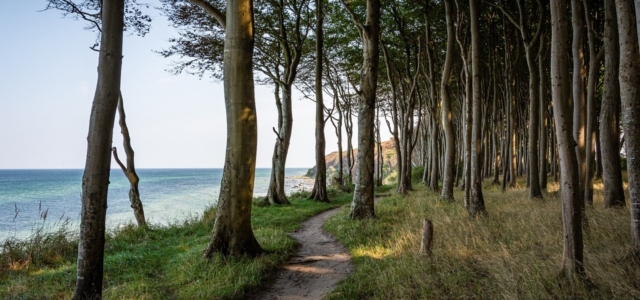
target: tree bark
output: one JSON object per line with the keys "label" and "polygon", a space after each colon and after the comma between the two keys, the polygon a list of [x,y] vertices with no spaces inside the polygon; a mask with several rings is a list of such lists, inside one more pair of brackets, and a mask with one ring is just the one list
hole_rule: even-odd
{"label": "tree bark", "polygon": [[538,55],[539,73],[540,77],[539,88],[539,103],[540,107],[539,112],[540,124],[539,155],[539,168],[540,186],[541,190],[546,190],[548,183],[547,177],[548,151],[548,128],[547,107],[548,107],[546,94],[546,86],[547,80],[545,67],[547,61],[545,52],[548,48],[545,39],[545,35],[540,36],[540,45]]}
{"label": "tree bark", "polygon": [[470,214],[474,216],[481,214],[486,214],[486,212],[482,190],[481,158],[482,156],[481,146],[482,134],[481,130],[482,104],[481,93],[480,44],[479,19],[479,14],[477,0],[470,0],[470,14],[471,36],[472,62],[472,73],[473,77],[472,81],[473,89],[473,118],[472,133],[471,156],[471,196],[468,209]]}
{"label": "tree bark", "polygon": [[123,99],[121,91],[119,95],[118,105],[119,123],[123,137],[123,145],[126,155],[126,167],[118,158],[116,146],[112,148],[113,156],[130,183],[129,198],[137,223],[138,227],[144,228],[147,227],[142,203],[140,199],[139,188],[139,178],[135,170],[134,155],[134,151],[131,145],[130,135],[126,121],[126,116],[123,104]]}
{"label": "tree bark", "polygon": [[605,53],[604,86],[600,117],[600,140],[603,171],[604,194],[604,208],[625,207],[625,198],[623,189],[619,145],[620,88],[618,79],[619,73],[620,55],[616,8],[614,0],[605,0],[605,22],[604,43]]}
{"label": "tree bark", "polygon": [[600,77],[600,67],[604,54],[604,48],[602,47],[596,52],[596,38],[593,29],[593,21],[590,15],[589,1],[583,0],[584,11],[587,24],[589,51],[589,69],[587,87],[586,115],[586,158],[585,167],[586,171],[585,176],[585,190],[584,199],[585,207],[593,207],[593,183],[595,151],[595,137],[596,117],[595,98],[597,86],[597,82]]}
{"label": "tree bark", "polygon": [[82,204],[80,230],[78,245],[77,271],[76,284],[73,299],[102,299],[104,259],[105,231],[105,221],[110,170],[112,135],[120,88],[121,76],[124,21],[124,0],[103,0],[102,5],[102,27],[98,71],[98,79],[91,112],[87,144],[87,153],[85,167],[82,182]]}
{"label": "tree bark", "polygon": [[317,201],[324,202],[329,202],[326,189],[326,170],[325,151],[324,120],[323,87],[322,83],[323,65],[323,10],[323,0],[315,0],[316,8],[316,59],[315,74],[316,110],[316,171],[315,181],[313,189],[311,193],[311,198]]}
{"label": "tree bark", "polygon": [[[358,106],[359,110],[358,119],[358,146],[355,190],[350,210],[350,219],[375,218],[374,203],[374,143],[375,139],[374,130],[374,124],[378,66],[379,60],[380,14],[380,0],[366,0],[366,20],[364,25],[355,20],[355,15],[351,12],[353,20],[358,28],[363,42],[363,52],[364,60],[361,73],[360,84],[361,88]],[[347,7],[347,3],[342,3]]]}
{"label": "tree bark", "polygon": [[227,123],[227,137],[225,162],[216,214],[214,229],[209,243],[204,252],[204,258],[211,258],[216,252],[224,256],[255,256],[261,253],[262,249],[255,238],[251,225],[251,212],[253,193],[257,144],[257,123],[255,103],[253,72],[253,51],[254,45],[253,0],[227,0],[226,10],[227,18],[224,52],[224,68],[223,72]]}
{"label": "tree bark", "polygon": [[552,30],[551,53],[551,73],[555,128],[560,159],[561,177],[562,181],[560,189],[562,200],[563,230],[564,234],[563,253],[561,272],[570,279],[576,276],[581,277],[585,275],[583,263],[582,208],[582,203],[579,191],[579,178],[575,147],[575,142],[572,135],[572,121],[570,117],[570,95],[569,50],[568,0],[551,0],[551,22]]}
{"label": "tree bark", "polygon": [[629,186],[631,221],[631,238],[632,252],[636,257],[640,257],[640,100],[640,55],[637,26],[635,13],[636,9],[640,10],[640,3],[636,2],[635,8],[632,0],[615,0],[618,17],[618,25],[620,52],[620,74],[619,78],[620,84],[622,111],[622,123],[625,134],[625,149],[627,161],[628,182]]}
{"label": "tree bark", "polygon": [[453,173],[455,164],[455,135],[453,125],[453,112],[451,107],[450,90],[451,73],[453,65],[454,43],[454,35],[453,12],[451,5],[451,0],[444,0],[446,16],[447,38],[445,62],[444,62],[440,88],[442,111],[442,123],[445,139],[444,165],[443,174],[443,182],[442,191],[440,199],[444,201],[454,201],[453,191],[454,177]]}
{"label": "tree bark", "polygon": [[584,54],[584,41],[585,29],[583,5],[580,0],[571,0],[573,39],[572,47],[573,61],[573,137],[576,143],[575,151],[578,165],[579,179],[579,197],[583,199],[585,192],[586,167],[585,163],[586,151],[585,143],[586,125],[586,107],[585,86],[586,70]]}

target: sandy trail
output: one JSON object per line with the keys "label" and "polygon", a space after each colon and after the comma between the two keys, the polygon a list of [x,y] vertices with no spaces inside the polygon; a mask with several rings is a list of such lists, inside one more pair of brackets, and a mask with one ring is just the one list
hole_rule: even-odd
{"label": "sandy trail", "polygon": [[353,266],[350,261],[350,255],[334,236],[324,231],[323,226],[326,219],[338,212],[340,208],[334,208],[309,219],[303,223],[301,228],[290,235],[297,240],[300,245],[296,256],[292,259],[279,270],[274,281],[267,290],[256,295],[255,299],[285,299],[289,300],[298,299],[321,299],[324,295],[333,290],[337,283],[353,271]]}

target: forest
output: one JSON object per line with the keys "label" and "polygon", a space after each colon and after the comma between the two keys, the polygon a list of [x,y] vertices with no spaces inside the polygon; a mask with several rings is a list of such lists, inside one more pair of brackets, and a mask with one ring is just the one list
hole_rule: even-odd
{"label": "forest", "polygon": [[[5,245],[2,251],[3,297],[97,299],[104,298],[262,298],[255,293],[269,284],[280,267],[295,253],[296,243],[286,234],[297,229],[302,221],[331,207],[344,207],[324,225],[350,252],[355,270],[326,297],[333,299],[517,298],[640,298],[640,0],[271,0],[161,0],[158,8],[179,31],[170,48],[159,51],[175,73],[212,77],[223,82],[227,130],[225,165],[217,205],[199,219],[162,230],[146,224],[139,187],[126,122],[121,84],[123,33],[148,33],[152,20],[144,11],[153,8],[139,0],[48,0],[47,9],[58,10],[97,34],[98,79],[89,126],[87,156],[82,183],[82,210],[80,230],[75,239],[60,236],[66,248],[52,261],[37,259],[34,243]],[[296,93],[316,103],[313,187],[310,193],[285,194],[285,169],[293,124],[292,102]],[[104,228],[112,155],[131,183],[130,200],[138,224],[113,235]],[[275,146],[258,148],[254,84],[271,85],[279,120],[274,126]],[[253,198],[256,151],[274,151],[267,197]],[[327,170],[325,133],[338,136],[337,167]],[[112,142],[116,117],[125,141],[126,160],[122,163]],[[161,266],[168,257],[173,268],[155,276],[144,264]],[[26,283],[46,286],[41,294],[19,288]],[[132,260],[129,269],[140,268],[142,273],[123,271],[122,260]],[[393,148],[383,151],[384,137],[391,135]],[[138,280],[154,282],[129,286],[125,282]]]}

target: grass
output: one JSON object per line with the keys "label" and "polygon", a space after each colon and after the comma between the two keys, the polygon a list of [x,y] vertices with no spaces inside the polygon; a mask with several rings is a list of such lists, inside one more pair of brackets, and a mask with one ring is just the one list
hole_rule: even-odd
{"label": "grass", "polygon": [[[485,181],[484,194],[488,217],[470,218],[463,205],[463,194],[456,189],[454,204],[439,202],[439,195],[418,184],[413,185],[417,190],[404,197],[393,193],[376,203],[376,220],[352,221],[348,219],[348,209],[344,209],[325,224],[325,228],[337,236],[351,253],[356,271],[338,286],[328,299],[574,299],[640,299],[640,263],[624,259],[630,248],[629,219],[628,209],[603,209],[602,182],[596,183],[594,207],[587,210],[588,226],[584,233],[585,266],[591,285],[571,284],[559,278],[559,271],[563,252],[561,202],[557,193],[558,185],[551,182],[548,193],[544,193],[544,200],[528,200],[526,188],[501,192],[499,187],[490,185],[490,181]],[[419,256],[422,218],[429,218],[434,223],[434,241],[432,257]],[[519,182],[523,188],[526,182]]]}
{"label": "grass", "polygon": [[[298,193],[289,197],[292,205],[271,207],[254,207],[252,211],[252,224],[257,240],[268,253],[255,259],[243,258],[229,260],[216,255],[210,260],[202,259],[202,252],[209,240],[215,216],[214,209],[207,210],[202,217],[195,218],[163,227],[152,227],[148,230],[138,229],[131,225],[108,234],[106,242],[103,296],[108,299],[238,299],[253,291],[274,273],[278,266],[289,259],[296,249],[296,243],[286,234],[297,229],[302,221],[324,210],[350,202],[351,195],[331,190],[329,204],[307,200],[309,193]],[[71,297],[75,285],[77,242],[68,232],[63,230],[58,233],[37,235],[26,241],[10,241],[4,244],[0,254],[0,299],[66,299]]]}

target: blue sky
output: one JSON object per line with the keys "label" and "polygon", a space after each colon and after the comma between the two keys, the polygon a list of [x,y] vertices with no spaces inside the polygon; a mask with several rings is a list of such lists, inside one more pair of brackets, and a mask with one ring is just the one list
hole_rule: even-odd
{"label": "blue sky", "polygon": [[[96,83],[97,53],[88,49],[95,41],[95,33],[84,30],[85,23],[64,17],[57,11],[40,11],[47,5],[45,0],[0,0],[0,123],[0,169],[37,168],[84,168],[89,113]],[[223,166],[226,135],[226,125],[222,85],[207,78],[200,79],[192,75],[173,75],[166,71],[171,62],[152,51],[168,47],[167,40],[177,34],[160,12],[154,9],[147,12],[153,17],[151,32],[145,37],[125,35],[122,90],[138,168],[215,168]],[[294,126],[287,167],[310,167],[314,165],[314,103],[294,95]],[[277,115],[271,86],[256,86],[259,134],[257,167],[270,167],[275,136],[270,128],[277,125]],[[326,127],[327,153],[337,150],[336,137],[329,122]],[[114,133],[114,145],[120,149],[122,143],[117,124]],[[156,0],[149,0],[150,5],[158,5]]]}

